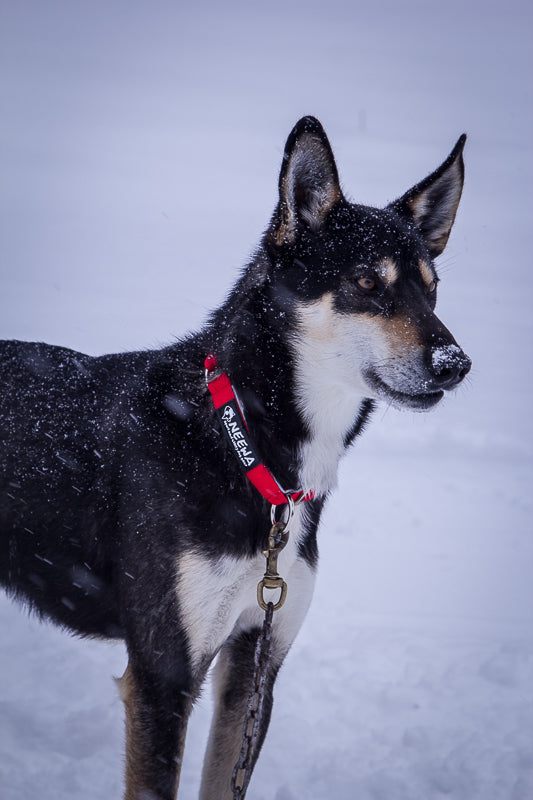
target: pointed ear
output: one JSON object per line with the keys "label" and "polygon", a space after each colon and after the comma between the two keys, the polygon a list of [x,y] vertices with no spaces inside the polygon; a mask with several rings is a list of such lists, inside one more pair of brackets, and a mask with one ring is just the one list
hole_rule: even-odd
{"label": "pointed ear", "polygon": [[462,154],[466,138],[463,134],[446,160],[437,170],[410,190],[402,197],[389,206],[397,212],[406,217],[419,228],[427,244],[431,256],[435,257],[441,254],[447,243],[455,217],[462,191],[464,176],[464,164]]}
{"label": "pointed ear", "polygon": [[328,139],[319,121],[313,117],[308,116],[299,120],[289,135],[285,148],[279,180],[279,206],[274,220],[276,244],[293,243],[298,228],[303,222],[316,231],[320,227],[330,209],[342,197],[336,165]]}

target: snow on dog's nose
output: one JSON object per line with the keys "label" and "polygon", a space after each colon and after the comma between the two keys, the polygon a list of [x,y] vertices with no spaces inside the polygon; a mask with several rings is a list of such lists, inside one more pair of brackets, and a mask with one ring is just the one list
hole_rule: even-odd
{"label": "snow on dog's nose", "polygon": [[458,385],[470,371],[471,365],[471,360],[457,344],[448,344],[441,346],[435,347],[431,350],[430,359],[430,368],[435,388],[447,390],[451,389]]}

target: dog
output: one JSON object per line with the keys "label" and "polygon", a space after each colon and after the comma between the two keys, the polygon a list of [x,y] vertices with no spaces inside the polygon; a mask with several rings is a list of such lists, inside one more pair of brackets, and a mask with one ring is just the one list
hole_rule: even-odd
{"label": "dog", "polygon": [[[279,201],[257,251],[221,307],[212,314],[201,331],[163,349],[94,357],[42,343],[2,342],[0,354],[0,577],[8,592],[42,616],[81,636],[125,639],[129,663],[119,685],[126,712],[125,800],[169,800],[176,797],[188,717],[213,658],[216,703],[200,790],[202,800],[233,798],[232,776],[241,748],[246,710],[254,672],[254,653],[264,616],[255,591],[264,571],[264,549],[272,520],[291,519],[288,541],[278,563],[287,589],[285,604],[273,614],[272,643],[260,728],[252,759],[255,764],[269,723],[275,677],[303,621],[311,599],[318,558],[316,533],[325,499],[335,486],[338,461],[363,429],[377,401],[415,410],[431,409],[469,373],[470,360],[434,312],[438,280],[434,259],[444,251],[464,186],[463,134],[441,167],[382,210],[350,203],[342,192],[331,146],[318,119],[304,116],[288,136],[279,177]],[[262,589],[266,608],[278,597],[268,586]]]}

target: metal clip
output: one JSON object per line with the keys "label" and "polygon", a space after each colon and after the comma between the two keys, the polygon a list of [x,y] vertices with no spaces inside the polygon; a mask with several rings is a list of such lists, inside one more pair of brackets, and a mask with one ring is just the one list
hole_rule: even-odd
{"label": "metal clip", "polygon": [[273,607],[274,611],[282,607],[285,601],[287,592],[287,586],[284,580],[279,576],[277,564],[278,556],[281,551],[286,545],[288,540],[289,532],[287,528],[287,523],[280,521],[273,523],[269,533],[267,547],[263,552],[267,561],[265,574],[263,578],[259,583],[257,589],[257,598],[259,606],[265,611],[269,608],[264,596],[264,589],[280,590],[280,595],[278,601]]}

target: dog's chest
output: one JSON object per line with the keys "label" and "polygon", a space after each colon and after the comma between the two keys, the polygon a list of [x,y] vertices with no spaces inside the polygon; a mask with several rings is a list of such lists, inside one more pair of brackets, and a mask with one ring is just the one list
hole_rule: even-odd
{"label": "dog's chest", "polygon": [[[262,552],[251,558],[241,558],[223,554],[217,559],[204,555],[197,549],[182,554],[178,560],[176,591],[189,647],[189,656],[194,667],[207,658],[211,658],[235,629],[248,629],[261,625],[264,614],[257,602],[257,587],[265,572],[266,562]],[[291,616],[300,620],[303,616],[300,610],[303,601],[306,610],[311,598],[314,575],[313,571],[298,554],[298,544],[302,535],[302,510],[297,507],[291,523],[288,544],[279,555],[278,564],[279,573],[288,583],[288,599],[285,607],[275,616],[279,624],[281,638],[291,640],[292,634],[288,629],[284,634],[282,626],[292,628]],[[265,601],[278,601],[279,591],[265,594]]]}

